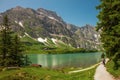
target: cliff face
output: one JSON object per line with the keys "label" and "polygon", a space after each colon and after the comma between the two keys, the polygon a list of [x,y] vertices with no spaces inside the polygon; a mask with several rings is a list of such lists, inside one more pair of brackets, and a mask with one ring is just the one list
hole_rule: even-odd
{"label": "cliff face", "polygon": [[94,27],[89,25],[86,25],[82,27],[79,27],[72,24],[68,24],[59,16],[54,12],[52,11],[46,10],[42,8],[40,8],[36,10],[29,8],[25,8],[18,6],[17,7],[10,9],[3,13],[0,13],[0,23],[2,23],[3,14],[4,15],[6,15],[7,14],[9,18],[12,25],[11,26],[12,30],[18,33],[22,39],[25,36],[27,36],[33,39],[43,43],[46,42],[47,44],[48,39],[51,40],[56,46],[56,42],[58,41],[73,47],[77,48],[94,49],[100,49],[100,42],[99,40],[100,36],[98,32],[96,32]]}

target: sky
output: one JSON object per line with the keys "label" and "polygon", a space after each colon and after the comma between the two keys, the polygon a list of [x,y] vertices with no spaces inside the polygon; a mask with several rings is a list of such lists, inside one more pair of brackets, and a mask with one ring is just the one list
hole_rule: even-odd
{"label": "sky", "polygon": [[73,24],[77,26],[81,26],[80,27],[85,25],[88,24],[93,25],[91,26],[96,26],[96,24],[98,20],[96,17],[98,14],[98,9],[97,11],[95,7],[100,4],[99,0],[0,0],[0,12],[3,12],[11,8],[13,8],[17,6],[20,6],[26,8],[30,8],[34,9],[43,8],[48,10],[55,11],[58,15],[62,17],[65,22]]}

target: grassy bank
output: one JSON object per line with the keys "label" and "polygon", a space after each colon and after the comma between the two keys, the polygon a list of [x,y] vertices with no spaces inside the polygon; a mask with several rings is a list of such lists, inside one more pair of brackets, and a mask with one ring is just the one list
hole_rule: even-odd
{"label": "grassy bank", "polygon": [[65,72],[58,70],[53,70],[41,68],[29,67],[25,68],[21,68],[20,70],[12,70],[0,71],[0,80],[93,80],[93,76],[95,71],[95,68],[92,69],[87,71],[76,73],[72,74],[68,74]]}
{"label": "grassy bank", "polygon": [[88,52],[97,52],[97,50],[88,50],[81,48],[75,48],[71,46],[70,46],[67,44],[61,43],[53,44],[53,43],[49,38],[47,43],[43,43],[39,42],[38,41],[33,39],[29,37],[24,37],[22,38],[21,39],[21,40],[24,45],[25,53],[30,54],[28,53],[32,53],[33,55],[33,53],[42,54],[56,54],[71,53],[76,53],[83,52],[81,53],[85,52],[83,53]]}
{"label": "grassy bank", "polygon": [[[119,77],[120,79],[120,66],[118,70],[114,70],[113,68],[114,64],[112,60],[108,62],[106,66],[107,67],[107,71],[111,73],[109,74],[111,74],[116,78],[118,78]],[[119,61],[119,63],[120,63],[120,62]]]}

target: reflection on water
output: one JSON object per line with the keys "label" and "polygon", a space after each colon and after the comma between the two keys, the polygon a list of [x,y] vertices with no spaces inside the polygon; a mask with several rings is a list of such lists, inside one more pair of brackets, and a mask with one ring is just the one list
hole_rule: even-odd
{"label": "reflection on water", "polygon": [[40,64],[44,67],[52,68],[56,68],[60,67],[58,68],[69,67],[87,67],[92,65],[100,61],[100,59],[101,53],[74,53],[74,54],[72,53],[70,54],[28,54],[28,56],[30,60],[32,63],[33,64]]}

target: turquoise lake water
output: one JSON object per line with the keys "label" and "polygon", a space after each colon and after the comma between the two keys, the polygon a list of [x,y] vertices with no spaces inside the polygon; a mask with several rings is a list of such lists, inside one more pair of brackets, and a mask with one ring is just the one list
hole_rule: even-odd
{"label": "turquoise lake water", "polygon": [[99,62],[101,58],[101,53],[99,52],[95,52],[97,53],[76,53],[62,54],[28,54],[29,59],[32,63],[33,64],[39,64],[43,66],[41,67],[52,68],[57,68],[72,67],[79,67],[83,68],[88,67],[95,64]]}

